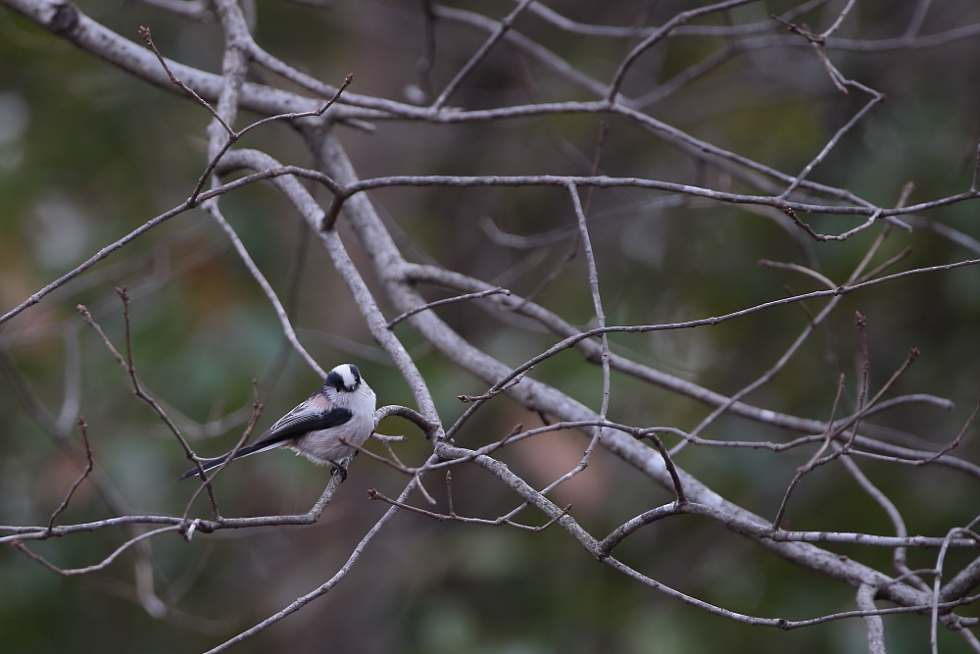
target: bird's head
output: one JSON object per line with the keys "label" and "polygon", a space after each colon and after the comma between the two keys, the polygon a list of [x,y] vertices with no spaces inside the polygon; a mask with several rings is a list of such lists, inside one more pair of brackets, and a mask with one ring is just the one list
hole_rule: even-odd
{"label": "bird's head", "polygon": [[325,379],[324,386],[332,388],[341,393],[348,392],[353,392],[359,388],[362,382],[359,370],[354,364],[342,364],[333,368],[328,374]]}

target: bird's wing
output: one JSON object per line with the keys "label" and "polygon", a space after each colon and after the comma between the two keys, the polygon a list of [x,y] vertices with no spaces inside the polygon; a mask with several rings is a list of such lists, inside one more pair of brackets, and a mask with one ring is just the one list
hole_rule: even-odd
{"label": "bird's wing", "polygon": [[346,408],[334,407],[325,411],[311,411],[307,408],[292,411],[278,421],[252,445],[242,451],[254,447],[260,449],[303,434],[307,432],[321,430],[345,424],[352,418],[352,412]]}
{"label": "bird's wing", "polygon": [[[326,411],[311,411],[304,405],[300,405],[277,422],[255,442],[238,450],[233,458],[235,459],[276,447],[283,442],[311,431],[321,430],[341,425],[349,421],[352,416],[351,411],[344,408],[334,407]],[[228,454],[212,459],[201,460],[203,469],[208,470],[219,465],[228,459]],[[197,474],[197,468],[184,473],[181,479]]]}

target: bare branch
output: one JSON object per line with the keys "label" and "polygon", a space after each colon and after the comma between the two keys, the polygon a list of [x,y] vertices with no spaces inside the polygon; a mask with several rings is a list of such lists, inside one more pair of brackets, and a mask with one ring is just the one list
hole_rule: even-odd
{"label": "bare branch", "polygon": [[463,81],[472,71],[489,53],[492,49],[506,34],[519,14],[527,7],[531,0],[520,0],[517,7],[501,20],[494,32],[484,43],[476,53],[472,56],[433,102],[431,109],[437,111],[442,108],[451,95],[455,92]]}
{"label": "bare branch", "polygon": [[[490,520],[486,519],[466,517],[455,514],[451,508],[449,514],[440,514],[424,510],[387,497],[373,489],[368,489],[369,499],[382,501],[393,506],[426,516],[441,522],[446,521],[454,521],[472,524],[479,524],[489,526],[510,526],[534,532],[540,532],[552,525],[558,519],[567,513],[571,505],[566,506],[563,512],[542,525],[536,526],[525,525],[514,522],[505,516]],[[447,480],[449,474],[447,470]]]}
{"label": "bare branch", "polygon": [[[329,592],[348,575],[351,569],[358,560],[367,546],[390,520],[398,510],[398,506],[392,506],[374,525],[358,543],[343,566],[327,581],[311,592],[298,598],[282,610],[205,653],[216,654],[256,634],[302,608],[309,603]],[[416,482],[413,478],[399,496],[398,501],[403,502],[414,489]]]}
{"label": "bare branch", "polygon": [[228,236],[240,258],[252,276],[262,289],[272,306],[279,320],[287,340],[308,365],[315,371],[320,378],[325,378],[327,373],[313,358],[299,341],[286,311],[274,290],[265,277],[257,267],[238,235],[224,217],[215,200],[205,201],[204,208]]}
{"label": "bare branch", "polygon": [[865,623],[868,635],[868,654],[886,654],[884,639],[884,626],[881,616],[870,613],[876,611],[876,607],[874,601],[875,589],[871,586],[867,585],[863,585],[859,587],[857,594],[857,605],[860,610],[870,612],[864,618]]}
{"label": "bare branch", "polygon": [[669,34],[677,27],[686,23],[695,18],[706,14],[724,11],[737,6],[746,4],[754,0],[728,0],[679,13],[648,36],[640,43],[625,57],[612,77],[606,97],[606,102],[610,104],[615,103],[624,78],[629,69],[638,57]]}
{"label": "bare branch", "polygon": [[[176,426],[156,401],[145,392],[139,382],[133,365],[129,316],[129,299],[125,288],[118,288],[117,292],[123,304],[123,314],[126,331],[126,345],[127,357],[125,358],[118,352],[99,325],[95,322],[87,308],[79,304],[77,308],[83,319],[96,333],[115,359],[126,372],[130,380],[133,393],[144,402],[149,405],[174,436],[183,449],[188,459],[195,462],[199,469],[199,473],[203,476],[203,470],[194,457],[192,449]],[[213,517],[217,518],[219,514],[217,502],[212,489],[208,485],[208,491]]]}
{"label": "bare branch", "polygon": [[[980,482],[980,467],[963,454],[980,406],[956,425],[905,415],[952,408],[974,352],[958,347],[960,361],[934,360],[949,379],[893,397],[917,350],[881,384],[870,373],[884,349],[872,347],[865,314],[886,325],[882,309],[909,303],[891,295],[945,283],[946,273],[979,264],[980,241],[948,226],[979,197],[980,148],[967,191],[931,193],[908,207],[913,185],[853,175],[854,136],[883,97],[875,67],[854,68],[867,52],[898,52],[917,68],[915,52],[980,37],[980,26],[918,0],[906,26],[849,22],[854,38],[835,38],[857,5],[851,0],[811,15],[825,0],[801,1],[773,21],[745,22],[751,0],[724,0],[679,12],[660,5],[638,8],[633,25],[612,26],[597,4],[594,25],[573,21],[533,0],[516,0],[502,20],[424,0],[414,9],[398,8],[397,23],[422,54],[407,80],[398,81],[399,65],[379,76],[371,33],[353,55],[371,89],[403,89],[407,101],[350,92],[351,75],[337,88],[316,78],[310,61],[287,62],[258,44],[268,33],[248,1],[142,0],[176,20],[209,22],[223,61],[218,75],[165,59],[144,27],[144,45],[117,34],[61,0],[0,0],[50,34],[43,43],[71,43],[124,72],[206,109],[207,161],[192,175],[188,199],[77,263],[39,266],[60,276],[0,317],[0,326],[24,314],[0,339],[0,365],[24,411],[84,469],[53,513],[31,524],[0,525],[0,540],[61,576],[99,572],[133,548],[135,588],[120,592],[156,617],[186,616],[173,605],[188,584],[158,598],[153,586],[169,547],[150,552],[153,537],[176,531],[192,549],[207,535],[231,536],[317,523],[343,480],[332,475],[306,514],[221,516],[211,483],[177,424],[204,422],[211,432],[228,423],[221,400],[187,409],[187,419],[143,386],[153,355],[131,323],[129,293],[120,289],[126,346],[114,346],[99,323],[110,309],[103,284],[154,268],[142,298],[189,271],[185,240],[148,245],[141,265],[113,266],[72,283],[102,260],[185,210],[202,206],[221,229],[279,319],[268,378],[278,379],[294,349],[319,376],[326,376],[294,329],[299,272],[289,282],[290,300],[280,300],[267,261],[231,228],[243,198],[218,206],[222,197],[261,182],[307,227],[292,257],[303,261],[306,235],[314,236],[326,255],[287,267],[317,275],[303,290],[320,304],[302,340],[314,338],[378,365],[365,371],[383,402],[411,393],[412,405],[377,408],[374,425],[393,415],[411,421],[426,437],[373,435],[381,447],[351,449],[407,477],[398,498],[370,489],[374,521],[340,555],[345,562],[212,651],[224,651],[304,608],[342,583],[399,508],[465,529],[478,525],[513,527],[534,533],[555,524],[571,544],[612,572],[702,612],[753,627],[797,628],[862,617],[871,654],[884,653],[883,615],[929,616],[933,652],[940,625],[961,633],[970,648],[980,619],[958,615],[980,580],[980,550],[979,517],[967,523],[941,501],[930,505],[938,531],[908,534],[922,499],[881,490],[918,482],[926,464],[936,476],[961,471],[968,485]],[[672,531],[694,522],[745,539],[753,548],[853,590],[858,610],[787,618],[751,615],[680,591],[612,556],[622,541],[677,515],[700,516],[670,523]],[[173,516],[132,510],[93,458],[83,423],[82,445],[70,437],[71,424],[92,400],[76,319],[61,318],[63,300],[85,290],[81,314],[123,369],[137,401],[148,404],[198,468],[202,482]],[[821,530],[791,529],[784,521],[795,488],[820,465],[833,491],[864,493],[890,520],[882,535],[821,524]],[[693,473],[720,446],[791,479],[772,522],[730,499]],[[63,570],[31,542],[97,533],[103,539],[122,529],[110,553],[87,567]],[[745,290],[740,271],[762,255],[760,265],[807,275],[812,292]],[[616,515],[625,483],[673,495],[674,502],[652,499],[601,539],[589,532],[596,516]],[[102,493],[112,511],[105,519],[58,525],[85,479]],[[613,474],[575,480],[602,485],[572,509],[558,487],[592,465],[599,450],[618,467]],[[786,153],[782,128],[764,134],[764,148],[731,129],[736,122],[790,121],[805,152]],[[443,321],[441,306],[470,300],[496,324]],[[286,148],[256,132],[251,150],[237,147],[245,134],[283,120],[293,130]],[[487,488],[506,497],[504,511],[457,510]],[[238,410],[238,449],[249,439],[262,409],[256,381],[250,419]],[[445,386],[449,370],[472,375],[486,392],[469,396]],[[875,153],[903,105],[861,132]],[[621,93],[642,58],[652,58],[639,100]],[[427,473],[446,470],[445,511],[430,492],[422,485]],[[787,337],[777,309],[795,303],[806,322]],[[910,569],[907,548],[937,550],[934,568]],[[491,83],[459,93],[495,52]],[[536,128],[572,162],[542,160]],[[845,295],[858,332],[839,344]],[[34,352],[52,344],[65,354],[35,367]],[[600,130],[591,164],[580,148],[595,124]],[[212,510],[195,519],[191,508],[205,490]],[[697,356],[686,362],[673,345],[686,336]],[[928,309],[955,310],[946,293],[936,293]],[[348,141],[344,126],[372,133],[370,157],[359,133]],[[346,418],[340,398],[319,428]],[[352,160],[371,161],[374,177],[362,179]],[[589,400],[588,380],[601,373],[601,394]],[[856,352],[853,385],[842,372],[851,351]],[[759,215],[774,234],[744,230]],[[890,549],[893,571],[878,569],[881,551]],[[139,498],[153,506],[179,506],[162,496]],[[725,229],[685,224],[709,216]],[[31,279],[13,258],[11,280]],[[913,249],[926,259],[899,271]],[[209,309],[188,301],[186,311],[205,318]],[[938,443],[927,424],[956,436]],[[923,329],[923,351],[942,357]],[[419,232],[419,206],[435,221]],[[928,230],[955,247],[936,250]],[[446,430],[440,410],[460,417]],[[277,224],[264,233],[282,248]],[[871,40],[884,26],[899,37]],[[258,149],[273,144],[286,162]],[[869,199],[897,195],[895,207]],[[876,462],[865,475],[856,457]],[[653,333],[683,331],[669,342]],[[827,340],[808,348],[815,331]],[[230,296],[236,310],[254,308]],[[803,156],[796,173],[783,168]],[[349,329],[360,336],[323,335]]]}
{"label": "bare branch", "polygon": [[181,529],[180,525],[175,525],[144,532],[126,541],[113,552],[99,563],[82,568],[68,569],[59,568],[42,557],[30,551],[21,541],[16,539],[11,542],[12,546],[22,552],[29,558],[39,563],[53,572],[65,577],[86,574],[99,571],[107,567],[126,550],[140,542],[163,533],[177,531]]}
{"label": "bare branch", "polygon": [[184,93],[192,98],[200,105],[208,111],[221,125],[230,136],[235,131],[226,123],[212,106],[192,89],[182,82],[173,72],[153,42],[150,28],[141,26],[138,30],[138,33],[153,53],[166,73],[171,82],[180,89]]}

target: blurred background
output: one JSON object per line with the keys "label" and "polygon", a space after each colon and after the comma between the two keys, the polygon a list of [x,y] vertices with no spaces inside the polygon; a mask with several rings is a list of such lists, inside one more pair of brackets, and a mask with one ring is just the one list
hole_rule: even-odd
{"label": "blurred background", "polygon": [[[0,327],[0,524],[45,524],[80,473],[77,415],[84,416],[102,487],[83,482],[58,524],[98,520],[124,511],[180,515],[197,484],[176,479],[189,466],[178,444],[149,408],[132,396],[127,376],[75,309],[82,303],[120,350],[126,344],[118,286],[129,288],[133,358],[141,380],[204,457],[230,450],[247,422],[256,379],[266,428],[321,383],[285,344],[276,315],[218,226],[199,210],[177,215]],[[748,627],[681,604],[600,565],[558,528],[535,532],[443,522],[401,511],[370,545],[347,579],[325,597],[235,648],[234,652],[485,653],[866,652],[864,624],[852,619],[789,632]],[[206,111],[137,79],[55,37],[8,9],[0,9],[0,309],[4,313],[108,244],[186,199],[206,166]],[[167,533],[97,573],[62,579],[10,547],[0,548],[0,649],[4,652],[202,652],[262,620],[330,578],[387,507],[366,497],[369,488],[394,497],[408,480],[389,467],[360,455],[321,521],[313,527],[226,532],[187,541]],[[809,265],[842,284],[880,231],[875,227],[843,242],[813,243],[776,211],[714,204],[633,188],[589,193],[589,225],[609,324],[650,323],[709,317],[822,287],[806,275],[758,266],[760,258]],[[857,3],[836,33],[828,57],[843,74],[886,95],[809,176],[883,207],[895,206],[907,181],[915,184],[907,205],[963,193],[971,184],[980,133],[980,29],[935,47],[859,45],[904,37],[924,4],[920,36],[980,24],[980,7],[966,0],[933,3],[873,0]],[[811,47],[768,19],[800,4],[770,0],[693,21],[692,25],[773,24],[740,37],[687,34],[666,39],[637,60],[622,89],[631,98],[658,91],[645,112],[691,135],[788,174],[796,175],[870,97],[836,89]],[[903,445],[933,447],[957,436],[980,394],[980,267],[903,278],[850,295],[774,381],[747,399],[756,406],[819,420],[830,419],[839,373],[847,379],[838,415],[855,407],[861,348],[853,312],[867,316],[871,390],[881,387],[916,346],[922,353],[891,394],[928,393],[952,400],[954,409],[911,404],[874,416]],[[391,175],[588,175],[605,120],[599,171],[755,194],[764,192],[619,117],[574,114],[452,125],[378,121],[373,132],[336,128],[361,178]],[[426,70],[425,1],[254,2],[255,38],[271,54],[331,85],[354,73],[352,92],[426,105],[486,39],[486,32],[450,19],[436,22],[435,59]],[[378,190],[370,196],[408,259],[444,266],[527,295],[573,250],[575,217],[564,189],[428,188]],[[411,394],[383,351],[374,344],[345,286],[294,211],[269,187],[254,185],[224,197],[222,209],[290,311],[301,340],[323,367],[355,362],[384,404],[412,404]],[[741,613],[798,620],[855,608],[853,589],[796,567],[702,519],[688,515],[643,529],[616,549],[621,560],[674,588]],[[807,314],[794,304],[703,329],[614,336],[615,351],[728,396],[772,366],[806,324]],[[912,468],[860,459],[861,467],[903,512],[910,534],[941,535],[978,515],[978,480],[945,467]],[[318,498],[330,473],[281,451],[231,465],[215,486],[226,517],[306,512]],[[814,454],[687,447],[677,462],[726,498],[771,519],[795,470]],[[601,449],[588,469],[552,495],[599,538],[634,515],[671,500],[672,495]],[[466,110],[595,98],[513,46],[501,43],[448,102]],[[132,41],[145,25],[167,58],[219,72],[223,38],[215,23],[190,21],[141,2],[80,2],[81,11]],[[817,470],[796,490],[787,516],[793,528],[893,533],[887,517],[839,467]],[[910,256],[887,272],[980,257],[977,203],[959,202],[916,215],[913,232],[893,229],[872,267],[911,246]],[[557,340],[519,317],[464,302],[438,311],[466,339],[510,365],[519,365]],[[563,32],[528,10],[514,28],[604,84],[638,40]],[[622,423],[692,429],[710,408],[615,374],[609,418]],[[540,488],[576,465],[587,442],[581,434],[561,432],[523,441],[499,453],[515,471]],[[427,380],[447,426],[467,408],[455,397],[485,392],[484,384],[450,364],[404,324],[395,329]],[[582,24],[632,27],[659,25],[697,2],[597,2],[567,0],[547,6]],[[453,503],[460,515],[494,518],[519,505],[514,494],[475,467],[453,469]],[[581,251],[535,299],[573,324],[587,327],[594,318]],[[91,565],[133,534],[120,528],[30,544],[33,550],[62,568]],[[602,371],[567,351],[535,368],[533,376],[598,409]],[[458,437],[467,448],[499,440],[517,423],[536,427],[541,418],[501,397],[485,407]],[[285,163],[312,167],[312,157],[292,128],[277,122],[250,133],[240,146],[260,148]],[[927,651],[928,619],[893,615],[884,622],[890,653]],[[743,420],[724,417],[702,436],[721,439],[786,441],[795,435]],[[409,437],[393,448],[408,464],[421,463],[431,448],[412,425],[393,418],[380,431]],[[390,319],[395,316],[352,233],[342,224],[340,233]],[[846,3],[832,0],[792,19],[818,32],[827,28]],[[722,64],[671,93],[671,79],[726,48],[737,48]],[[841,233],[864,220],[845,216],[804,216],[818,232]],[[830,547],[889,573],[892,552]],[[515,7],[504,0],[451,5],[499,20]],[[152,616],[137,589],[136,575],[151,575],[161,604]],[[940,630],[941,652],[968,651],[963,638]],[[912,551],[910,568],[933,567],[935,551]],[[434,474],[426,484],[445,512],[445,482]],[[296,88],[258,67],[251,81]],[[974,557],[951,551],[946,569],[956,571]],[[972,440],[958,454],[980,464]],[[539,525],[542,517],[527,509],[521,519]],[[208,515],[200,499],[191,514]]]}

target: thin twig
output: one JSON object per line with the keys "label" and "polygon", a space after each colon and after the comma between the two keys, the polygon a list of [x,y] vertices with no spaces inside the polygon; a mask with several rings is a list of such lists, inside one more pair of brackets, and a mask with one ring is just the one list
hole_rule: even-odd
{"label": "thin twig", "polygon": [[[882,491],[873,484],[850,457],[841,457],[841,463],[861,487],[885,512],[891,521],[895,530],[896,536],[902,538],[907,536],[907,530],[904,519],[896,506]],[[906,547],[896,547],[893,553],[892,560],[894,566],[901,574],[903,579],[907,579],[923,592],[929,592],[928,586],[922,581],[918,575],[908,568],[906,561]]]}
{"label": "thin twig", "polygon": [[747,3],[753,0],[728,0],[721,2],[678,13],[639,43],[622,61],[611,79],[605,101],[610,105],[615,103],[626,74],[634,62],[648,49],[666,37],[676,28],[699,16],[711,13],[724,11]]}
{"label": "thin twig", "polygon": [[534,526],[516,523],[504,516],[493,519],[486,519],[460,516],[451,511],[445,515],[425,510],[387,497],[375,489],[371,489],[367,491],[369,499],[381,501],[393,506],[426,516],[441,522],[450,521],[472,524],[478,524],[490,526],[510,526],[534,532],[540,532],[552,525],[561,517],[565,515],[572,508],[568,504],[560,515],[552,518],[542,525]]}
{"label": "thin twig", "polygon": [[[495,385],[486,393],[478,396],[466,395],[462,395],[456,396],[460,401],[466,403],[481,403],[491,399],[496,396],[505,392],[512,387],[520,383],[523,378],[530,370],[530,368],[508,380],[504,383]],[[450,436],[458,430],[458,428],[448,431],[446,436]],[[464,418],[468,418],[470,415],[465,414],[457,422],[461,424]],[[467,411],[475,410],[476,404]]]}
{"label": "thin twig", "polygon": [[832,25],[819,36],[825,39],[838,29],[854,5],[857,0],[848,0],[848,2],[845,6],[839,13]]}
{"label": "thin twig", "polygon": [[82,473],[71,486],[64,500],[59,506],[51,515],[48,524],[47,533],[50,536],[53,529],[55,518],[67,508],[76,490],[89,475],[93,471],[94,465],[93,456],[89,441],[87,434],[87,425],[83,417],[80,416],[77,421],[78,426],[82,436],[87,464]]}
{"label": "thin twig", "polygon": [[451,517],[456,515],[454,508],[452,494],[452,479],[451,470],[446,470],[446,487],[447,507],[448,513]]}
{"label": "thin twig", "polygon": [[651,440],[662,457],[673,484],[677,502],[679,504],[684,504],[688,502],[678,471],[667,449],[657,434],[655,430],[646,430],[637,438],[646,438]]}
{"label": "thin twig", "polygon": [[223,215],[215,198],[204,203],[204,208],[218,224],[231,241],[240,259],[260,287],[275,311],[286,339],[307,364],[322,379],[326,377],[327,373],[316,361],[299,341],[285,309],[271,285],[258,268],[247,249],[233,228]]}
{"label": "thin twig", "polygon": [[910,246],[904,248],[900,253],[889,259],[867,273],[858,278],[856,281],[862,282],[873,278],[896,263],[908,257],[912,253],[912,249]]}
{"label": "thin twig", "polygon": [[[195,461],[198,465],[198,475],[202,482],[186,503],[183,518],[186,520],[194,503],[204,489],[212,489],[212,482],[226,467],[249,439],[264,408],[263,404],[259,402],[257,381],[253,379],[252,383],[253,389],[253,402],[251,415],[244,431],[235,445],[222,462],[209,473],[205,472],[199,461]],[[190,536],[185,533],[185,537],[189,540]]]}
{"label": "thin twig", "polygon": [[500,21],[499,25],[492,35],[486,40],[480,48],[457,73],[432,104],[430,109],[436,111],[440,110],[449,98],[472,71],[489,53],[492,49],[505,35],[521,12],[530,4],[531,0],[520,0],[519,5]]}
{"label": "thin twig", "polygon": [[141,533],[125,542],[99,563],[82,568],[68,569],[59,568],[42,557],[31,551],[19,540],[12,541],[11,545],[33,560],[41,564],[50,570],[62,576],[75,576],[99,571],[107,567],[129,548],[140,542],[166,532],[177,531],[181,529],[181,525],[172,525]]}
{"label": "thin twig", "polygon": [[411,316],[426,310],[441,306],[466,300],[483,298],[488,296],[500,294],[508,296],[511,295],[511,291],[505,288],[497,287],[484,291],[461,295],[430,302],[422,306],[414,308],[401,314],[387,323],[388,329],[391,329],[400,322]]}
{"label": "thin twig", "polygon": [[958,447],[963,441],[968,429],[980,410],[980,400],[979,400],[965,422],[961,430],[953,440],[931,456],[917,463],[917,465],[925,465],[934,462],[940,457]]}
{"label": "thin twig", "polygon": [[819,281],[829,288],[836,288],[837,285],[833,283],[830,279],[818,272],[804,266],[797,264],[770,261],[762,258],[758,263],[762,266],[766,267],[791,270],[805,274]]}
{"label": "thin twig", "polygon": [[798,469],[803,469],[810,468],[822,455],[831,442],[834,431],[832,428],[837,407],[843,390],[845,378],[844,374],[841,374],[838,380],[837,389],[831,411],[827,429],[823,437],[823,442],[820,447],[805,464]]}
{"label": "thin twig", "polygon": [[[80,304],[77,308],[83,319],[97,334],[112,355],[129,377],[133,393],[144,402],[149,405],[174,436],[183,449],[187,458],[195,463],[199,467],[199,471],[203,476],[203,470],[195,459],[192,448],[166,413],[155,400],[144,391],[138,380],[132,358],[131,333],[129,317],[129,299],[126,289],[122,287],[117,289],[117,293],[122,301],[126,343],[128,358],[124,358],[113,345],[99,325],[95,322],[87,308]],[[217,518],[219,514],[217,502],[212,489],[208,486],[208,492],[213,517]]]}
{"label": "thin twig", "polygon": [[153,42],[150,28],[141,26],[137,31],[148,47],[152,51],[173,84],[179,88],[187,95],[194,99],[197,103],[206,109],[223,127],[229,136],[235,133],[233,129],[221,118],[216,110],[205,100],[192,89],[182,82],[171,70],[166,61]]}

